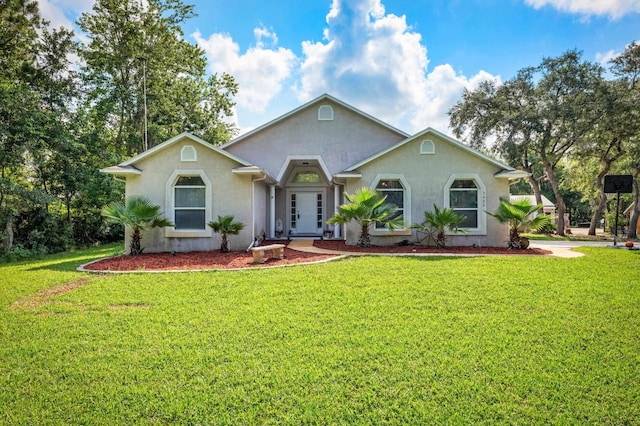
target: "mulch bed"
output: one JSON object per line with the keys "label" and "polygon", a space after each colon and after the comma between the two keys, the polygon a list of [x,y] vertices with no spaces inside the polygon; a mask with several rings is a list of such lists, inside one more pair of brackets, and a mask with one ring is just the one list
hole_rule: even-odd
{"label": "mulch bed", "polygon": [[[218,250],[205,252],[166,253],[151,253],[134,256],[124,255],[103,259],[85,266],[85,270],[98,271],[157,271],[190,270],[229,269],[260,268],[323,261],[337,257],[333,254],[319,254],[302,252],[285,248],[284,259],[266,258],[264,264],[254,264],[252,254],[241,251],[234,251],[227,253],[222,253]],[[363,248],[356,246],[346,245],[344,241],[324,240],[314,242],[315,246],[320,248],[347,252],[400,254],[405,253],[449,253],[453,255],[460,254],[497,254],[520,255],[541,255],[550,254],[549,251],[539,249],[517,250],[510,250],[506,248],[486,247],[477,248],[471,247],[454,247],[443,249],[431,247],[409,245],[405,246],[375,247]],[[271,243],[267,240],[264,244]]]}
{"label": "mulch bed", "polygon": [[367,248],[351,245],[346,245],[344,241],[338,240],[319,240],[314,242],[314,246],[325,249],[334,250],[363,253],[396,253],[400,254],[405,253],[436,253],[440,254],[444,253],[459,254],[476,254],[499,255],[547,255],[552,253],[549,251],[535,248],[531,248],[524,250],[516,250],[500,247],[473,247],[469,246],[459,247],[447,247],[443,249],[431,246],[414,245],[410,244],[406,245],[387,246],[387,247],[372,246]]}
{"label": "mulch bed", "polygon": [[[133,256],[129,255],[122,255],[100,260],[85,266],[85,270],[100,271],[149,271],[182,270],[225,269],[257,268],[314,262],[335,258],[336,255],[317,254],[301,252],[285,248],[284,253],[284,259],[271,258],[265,257],[265,264],[253,264],[253,254],[242,251],[234,251],[222,254],[219,250],[204,252],[188,252],[172,254],[168,253],[150,253]],[[271,253],[267,252],[267,256]]]}

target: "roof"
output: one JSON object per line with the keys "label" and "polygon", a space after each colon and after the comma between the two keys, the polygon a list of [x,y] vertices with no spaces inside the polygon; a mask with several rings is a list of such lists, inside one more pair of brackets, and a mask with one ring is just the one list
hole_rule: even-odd
{"label": "roof", "polygon": [[130,166],[176,143],[182,139],[187,138],[221,155],[231,159],[244,166],[251,166],[251,164],[227,152],[192,134],[187,132],[184,132],[180,134],[130,159],[120,164],[120,167]]}
{"label": "roof", "polygon": [[[510,195],[510,202],[516,202],[524,200],[528,200],[530,204],[534,206],[537,205],[536,198],[535,200],[535,195]],[[542,203],[544,207],[555,208],[555,204],[548,199],[548,198],[541,194],[542,199]]]}
{"label": "roof", "polygon": [[110,174],[118,176],[125,176],[138,175],[143,174],[141,170],[133,166],[125,166],[120,165],[116,166],[112,166],[100,169],[101,172]]}
{"label": "roof", "polygon": [[326,101],[330,101],[335,103],[384,127],[393,132],[405,137],[410,136],[405,132],[400,130],[344,102],[326,93],[278,117],[271,121],[248,132],[222,145],[221,148],[225,149],[230,146],[240,142],[249,137],[281,122],[291,116],[313,105]]}
{"label": "roof", "polygon": [[[402,141],[346,169],[345,171],[353,171],[371,162],[404,145],[428,134],[432,134],[441,138],[445,141],[459,148],[468,152],[473,155],[502,169],[502,173],[515,171],[515,169],[485,154],[430,127],[414,135],[409,137]],[[504,176],[495,176],[498,177],[506,177]],[[519,174],[517,177],[522,177]]]}

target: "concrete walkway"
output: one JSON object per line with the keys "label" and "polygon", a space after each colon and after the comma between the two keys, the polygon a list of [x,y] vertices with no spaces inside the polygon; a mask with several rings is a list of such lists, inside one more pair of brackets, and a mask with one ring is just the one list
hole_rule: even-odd
{"label": "concrete walkway", "polygon": [[[605,247],[612,244],[611,242],[601,241],[531,241],[531,248],[538,248],[551,251],[552,256],[563,258],[574,258],[584,256],[584,254],[571,249],[583,246],[596,246]],[[296,239],[289,242],[288,248],[303,252],[322,254],[349,255],[356,256],[371,255],[376,253],[370,253],[329,250],[316,247],[313,244],[313,240]],[[395,254],[389,253],[380,253],[386,255],[406,255],[433,256],[452,255],[449,253],[420,253],[416,254],[410,253]],[[483,255],[470,254],[464,256],[481,256]],[[458,257],[463,255],[456,254]]]}

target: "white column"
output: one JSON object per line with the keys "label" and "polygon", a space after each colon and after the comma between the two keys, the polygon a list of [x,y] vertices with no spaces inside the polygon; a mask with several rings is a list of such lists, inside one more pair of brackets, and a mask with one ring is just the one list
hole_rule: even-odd
{"label": "white column", "polygon": [[275,239],[275,224],[276,220],[275,215],[275,185],[269,185],[270,192],[269,201],[269,209],[270,213],[269,222],[269,235],[270,239]]}
{"label": "white column", "polygon": [[[338,208],[340,204],[340,185],[334,183],[334,214],[338,213]],[[334,226],[334,238],[339,239],[341,235],[341,226],[337,224],[335,225]]]}

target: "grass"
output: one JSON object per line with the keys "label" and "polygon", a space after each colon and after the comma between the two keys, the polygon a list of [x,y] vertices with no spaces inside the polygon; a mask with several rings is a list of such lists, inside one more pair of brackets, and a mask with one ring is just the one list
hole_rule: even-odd
{"label": "grass", "polygon": [[[25,263],[0,265],[0,424],[381,424],[470,423],[638,424],[640,405],[640,253],[595,247],[579,249],[588,255],[577,259],[502,257],[462,258],[365,257],[318,265],[262,270],[198,273],[100,276],[74,272],[75,266],[122,249],[114,246],[101,249],[67,254]],[[65,293],[50,290],[72,283],[78,287]]]}

